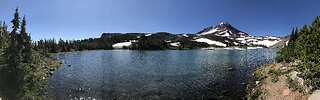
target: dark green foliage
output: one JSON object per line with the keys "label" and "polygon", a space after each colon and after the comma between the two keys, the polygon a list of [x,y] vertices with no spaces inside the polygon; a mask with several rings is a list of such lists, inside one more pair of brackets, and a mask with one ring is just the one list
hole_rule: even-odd
{"label": "dark green foliage", "polygon": [[52,53],[64,52],[73,51],[93,50],[106,49],[112,49],[112,47],[111,43],[106,42],[105,43],[103,39],[98,39],[88,38],[90,39],[78,40],[73,40],[65,41],[61,39],[60,38],[58,42],[57,43],[55,39],[43,40],[37,41],[37,42],[33,44],[33,48],[38,51],[45,53],[49,52]]}
{"label": "dark green foliage", "polygon": [[279,51],[279,54],[276,59],[277,62],[283,61],[288,62],[292,61],[296,58],[294,58],[296,54],[294,50],[295,50],[295,42],[298,37],[299,32],[298,34],[297,30],[298,31],[296,27],[296,31],[293,29],[290,36],[291,36],[289,40],[288,45],[283,48]]}
{"label": "dark green foliage", "polygon": [[262,81],[267,77],[262,74],[262,69],[258,69],[254,71],[254,75],[257,80],[260,81]]}
{"label": "dark green foliage", "polygon": [[143,35],[142,35],[138,41],[139,42],[133,43],[133,46],[131,47],[132,49],[145,50],[164,50],[169,48],[168,42],[167,44],[164,40],[155,40],[149,39],[151,38]]}
{"label": "dark green foliage", "polygon": [[4,21],[3,23],[0,21],[0,53],[3,53],[1,51],[3,51],[3,49],[7,46],[8,42],[8,38],[9,34],[7,30],[7,26]]}
{"label": "dark green foliage", "polygon": [[117,33],[103,33],[100,38],[96,39],[99,40],[104,43],[115,44],[113,43],[127,42],[129,40],[136,40],[138,39],[137,36],[145,35],[142,33],[129,33],[125,34]]}
{"label": "dark green foliage", "polygon": [[67,41],[60,39],[59,40],[57,43],[55,39],[44,40],[40,40],[33,44],[33,48],[38,51],[40,51],[44,53],[49,52],[53,53],[62,52],[74,51],[93,50],[106,50],[113,49],[112,45],[116,43],[125,42],[126,42],[129,40],[137,40],[137,36],[141,35],[143,33],[129,33],[125,34],[115,33],[103,33],[101,37],[99,38],[91,38],[80,40],[67,40]]}
{"label": "dark green foliage", "polygon": [[[4,94],[2,94],[4,99],[13,100],[21,99],[24,100],[41,100],[45,99],[46,82],[47,82],[44,78],[45,75],[42,70],[40,66],[40,55],[32,50],[31,38],[26,31],[26,20],[24,16],[20,27],[20,20],[19,16],[18,9],[16,9],[14,15],[14,19],[11,21],[13,25],[13,29],[9,35],[6,29],[6,25],[2,25],[1,32],[1,39],[4,39],[1,41],[0,62],[1,63],[0,70],[0,91]],[[17,31],[20,29],[20,32]]]}
{"label": "dark green foliage", "polygon": [[178,49],[192,49],[203,48],[208,47],[210,46],[206,43],[193,41],[180,41],[179,44],[180,42],[180,47],[179,45]]}
{"label": "dark green foliage", "polygon": [[300,30],[299,32],[297,28],[292,32],[288,45],[281,49],[277,58],[275,59],[279,62],[283,61],[288,62],[290,62],[296,60],[300,60],[301,62],[296,68],[303,73],[300,75],[304,78],[307,85],[314,87],[313,89],[320,89],[320,17],[318,17],[313,21],[312,26],[310,26],[304,25]]}
{"label": "dark green foliage", "polygon": [[279,80],[278,78],[281,74],[281,70],[277,70],[272,67],[271,67],[269,71],[268,72],[268,73],[271,77],[272,78],[272,82],[275,83]]}
{"label": "dark green foliage", "polygon": [[170,33],[164,32],[158,32],[154,34],[152,34],[152,35],[148,37],[148,39],[153,40],[159,41],[157,40],[162,41],[174,40],[178,37],[177,36]]}
{"label": "dark green foliage", "polygon": [[301,86],[300,86],[298,81],[297,80],[293,80],[288,76],[286,76],[286,79],[287,85],[290,89],[295,90],[299,90],[297,91],[302,92],[303,90]]}

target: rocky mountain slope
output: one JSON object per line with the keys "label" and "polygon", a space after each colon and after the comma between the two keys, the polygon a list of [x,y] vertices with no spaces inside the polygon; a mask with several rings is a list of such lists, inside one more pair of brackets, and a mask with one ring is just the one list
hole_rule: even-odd
{"label": "rocky mountain slope", "polygon": [[213,34],[217,36],[226,37],[233,38],[246,37],[250,36],[247,33],[240,31],[237,29],[233,27],[233,26],[226,22],[223,22],[219,24],[219,25],[206,28],[196,34],[200,35],[204,35]]}

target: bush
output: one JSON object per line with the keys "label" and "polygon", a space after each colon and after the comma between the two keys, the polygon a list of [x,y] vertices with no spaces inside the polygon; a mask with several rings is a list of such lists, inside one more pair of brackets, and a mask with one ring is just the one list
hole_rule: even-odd
{"label": "bush", "polygon": [[296,59],[303,61],[298,66],[294,66],[302,73],[301,75],[305,81],[305,84],[311,87],[313,87],[313,89],[320,89],[320,38],[320,17],[318,16],[313,22],[311,26],[304,25],[300,30],[296,29],[295,31],[293,30],[288,44],[278,52],[279,54],[276,59],[277,62],[289,62],[293,61]]}
{"label": "bush", "polygon": [[272,67],[271,67],[269,71],[268,72],[268,73],[271,77],[272,78],[272,82],[275,83],[280,80],[278,78],[281,74],[281,70],[277,70]]}

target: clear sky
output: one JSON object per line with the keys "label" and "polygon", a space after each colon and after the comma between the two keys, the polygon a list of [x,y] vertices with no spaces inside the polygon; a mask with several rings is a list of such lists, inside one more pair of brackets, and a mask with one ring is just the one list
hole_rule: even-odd
{"label": "clear sky", "polygon": [[206,27],[214,26],[222,22],[228,22],[240,30],[248,33],[252,35],[265,35],[284,36],[289,34],[293,27],[300,27],[306,24],[310,25],[314,18],[320,15],[320,0],[0,0],[0,20],[9,22],[13,17],[14,10],[18,5],[21,17],[26,14],[27,20],[27,30],[31,35],[34,41],[45,38],[80,39],[94,37],[99,37],[104,32],[159,32],[157,31],[176,33],[196,33]]}

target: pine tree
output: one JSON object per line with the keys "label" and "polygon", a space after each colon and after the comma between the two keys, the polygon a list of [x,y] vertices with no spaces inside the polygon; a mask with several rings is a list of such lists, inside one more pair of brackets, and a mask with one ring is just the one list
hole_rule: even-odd
{"label": "pine tree", "polygon": [[17,40],[18,32],[17,32],[20,26],[18,7],[15,11],[14,15],[14,19],[11,21],[13,25],[13,29],[10,33],[8,39],[8,47],[5,48],[3,56],[3,61],[4,61],[2,70],[2,77],[5,81],[5,85],[6,84],[9,91],[7,91],[7,95],[10,97],[14,97],[10,99],[17,99],[19,98],[18,95],[22,88],[18,86],[20,86],[22,85],[21,81],[22,79],[21,74],[23,73],[19,70],[21,69],[19,65],[20,65],[21,56],[20,53],[20,48],[19,48]]}
{"label": "pine tree", "polygon": [[26,31],[26,20],[24,15],[22,22],[20,34],[21,34],[21,38],[20,36],[21,42],[22,48],[21,52],[23,53],[22,58],[23,58],[22,62],[25,63],[31,63],[30,60],[32,57],[32,51],[31,38],[27,32]]}
{"label": "pine tree", "polygon": [[42,78],[45,76],[43,72],[41,72],[41,69],[39,64],[40,62],[39,56],[34,53],[32,49],[31,41],[31,37],[29,35],[26,31],[26,19],[24,16],[21,24],[20,37],[20,43],[19,43],[21,46],[22,63],[20,66],[22,67],[21,70],[23,72],[22,77],[23,75],[23,82],[22,80],[23,86],[22,85],[23,91],[21,91],[23,96],[21,97],[24,99],[29,99],[33,100],[35,99],[39,100],[40,99],[44,99],[45,92],[46,80]]}

